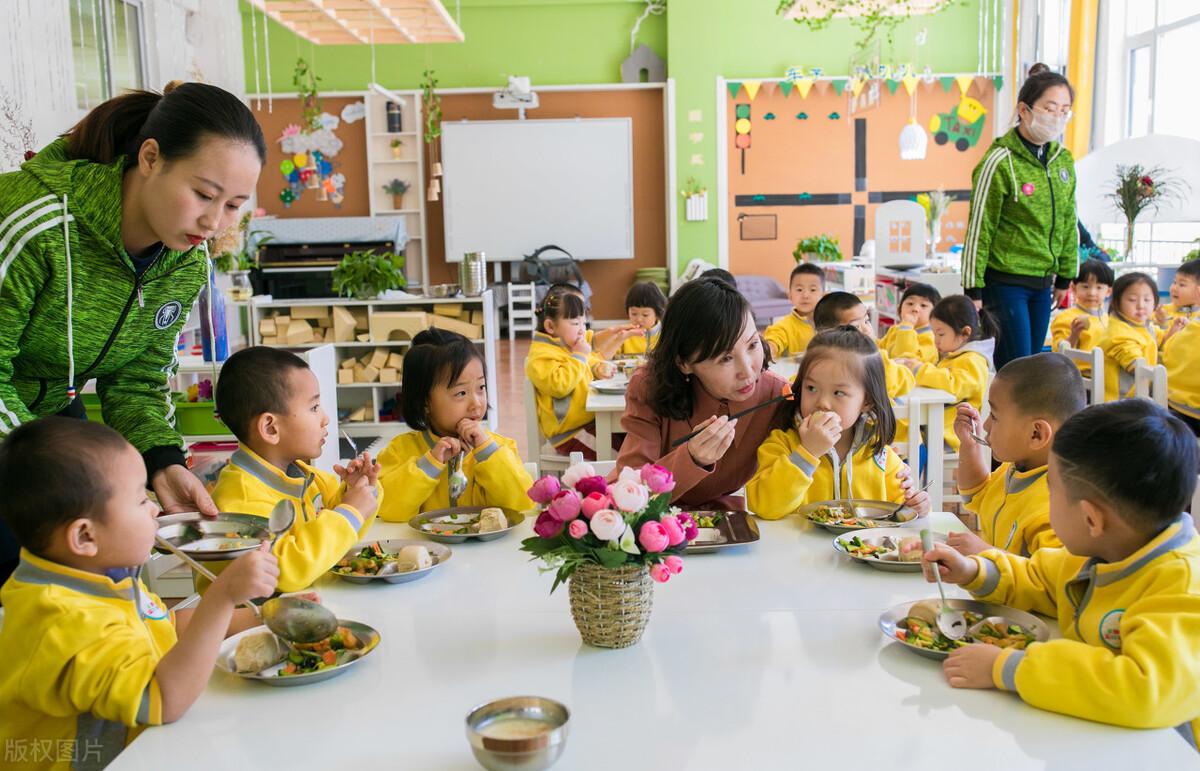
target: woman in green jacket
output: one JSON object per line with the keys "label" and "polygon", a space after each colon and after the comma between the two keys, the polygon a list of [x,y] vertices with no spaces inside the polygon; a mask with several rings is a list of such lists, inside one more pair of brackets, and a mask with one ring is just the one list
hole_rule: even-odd
{"label": "woman in green jacket", "polygon": [[996,317],[1000,329],[995,355],[996,368],[1011,360],[1042,351],[1053,305],[1059,304],[1078,268],[1078,236],[1075,197],[1075,169],[1071,154],[1055,139],[1061,135],[1070,117],[1074,91],[1066,78],[1037,63],[1018,94],[1018,125],[995,140],[974,171],[969,217],[962,258],[962,275],[965,292]]}
{"label": "woman in green jacket", "polygon": [[[193,510],[215,515],[216,509],[200,481],[185,468],[182,438],[176,428],[168,379],[176,372],[176,340],[209,273],[205,240],[237,221],[239,209],[252,194],[267,153],[262,131],[248,108],[234,95],[212,85],[189,83],[167,88],[164,94],[132,91],[100,104],[64,136],[41,150],[16,171],[0,175],[0,438],[24,422],[57,413],[85,417],[77,394],[89,380],[95,379],[105,422],[123,434],[144,457],[149,482],[166,512]],[[16,555],[10,532],[0,532],[0,583],[15,565]]]}

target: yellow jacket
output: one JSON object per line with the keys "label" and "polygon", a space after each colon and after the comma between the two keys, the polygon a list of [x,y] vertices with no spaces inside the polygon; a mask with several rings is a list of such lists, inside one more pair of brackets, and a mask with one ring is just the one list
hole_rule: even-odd
{"label": "yellow jacket", "polygon": [[4,769],[68,769],[81,766],[100,768],[108,764],[145,726],[162,724],[162,697],[155,673],[160,660],[176,642],[173,613],[140,582],[139,569],[129,569],[119,580],[61,565],[22,550],[20,564],[0,592],[5,612],[0,638],[0,743],[5,750]]}
{"label": "yellow jacket", "polygon": [[892,358],[910,358],[929,363],[936,363],[938,355],[931,327],[927,326],[915,328],[910,324],[900,323],[891,326],[879,343],[880,347]]}
{"label": "yellow jacket", "polygon": [[1166,312],[1166,321],[1162,328],[1169,327],[1174,320],[1179,317],[1187,318],[1190,321],[1200,318],[1200,306],[1177,306],[1172,303],[1166,303],[1160,307]]}
{"label": "yellow jacket", "polygon": [[1132,396],[1135,390],[1133,369],[1135,360],[1141,357],[1149,367],[1158,364],[1158,348],[1164,332],[1148,322],[1143,326],[1139,326],[1114,313],[1099,343],[1105,354],[1105,401],[1114,401],[1119,398]]}
{"label": "yellow jacket", "polygon": [[657,345],[661,330],[661,322],[639,336],[626,339],[619,350],[619,354],[625,356],[636,356],[645,355]]}
{"label": "yellow jacket", "polygon": [[797,429],[773,430],[757,451],[758,469],[746,487],[748,508],[763,519],[778,519],[792,514],[802,506],[810,503],[848,497],[901,503],[905,496],[896,475],[904,464],[890,447],[875,455],[861,440],[865,424],[861,420],[855,429],[857,434],[848,463],[843,462],[833,449],[818,459],[802,446]]}
{"label": "yellow jacket", "polygon": [[579,430],[594,422],[594,415],[586,410],[589,385],[593,378],[591,357],[569,351],[560,340],[540,332],[534,332],[525,368],[526,376],[535,388],[538,419],[542,432],[555,447],[569,441]]}
{"label": "yellow jacket", "polygon": [[897,362],[889,355],[887,351],[880,347],[880,352],[883,364],[885,377],[885,387],[889,396],[893,400],[911,391],[916,385],[915,375],[909,368]]}
{"label": "yellow jacket", "polygon": [[[379,507],[379,517],[385,521],[404,522],[417,513],[449,507],[448,476],[445,472],[446,466],[435,459],[429,452],[438,440],[428,431],[403,433],[393,439],[378,458],[382,468],[380,483],[386,493],[385,500]],[[530,509],[533,505],[526,493],[533,482],[518,456],[516,443],[511,439],[489,432],[491,442],[466,454],[461,468],[468,480],[467,489],[454,505],[469,506],[496,506],[519,511]]]}
{"label": "yellow jacket", "polygon": [[1020,473],[1012,463],[1005,462],[980,485],[967,489],[960,489],[966,509],[978,514],[982,539],[994,547],[1027,557],[1045,547],[1059,548],[1062,544],[1050,525],[1046,465]]}
{"label": "yellow jacket", "polygon": [[1169,406],[1176,411],[1194,418],[1200,419],[1200,315],[1163,344],[1162,355],[1162,362],[1167,371],[1168,394]]}
{"label": "yellow jacket", "polygon": [[[1055,316],[1050,325],[1052,349],[1056,350],[1061,342],[1069,340],[1073,323],[1077,318],[1088,317],[1089,325],[1080,335],[1078,343],[1075,348],[1085,351],[1089,351],[1098,346],[1108,325],[1108,315],[1102,311],[1093,311],[1074,305]],[[1091,366],[1077,361],[1077,365],[1085,377],[1090,375]]]}
{"label": "yellow jacket", "polygon": [[[212,493],[213,500],[221,511],[241,513],[266,518],[281,499],[291,499],[296,506],[296,519],[291,527],[277,537],[272,548],[279,564],[278,591],[287,592],[305,589],[332,567],[365,536],[376,513],[366,517],[353,506],[341,503],[345,485],[335,476],[299,461],[291,465],[285,474],[242,443],[222,472]],[[380,505],[384,503],[382,491],[377,488],[376,492]]]}
{"label": "yellow jacket", "polygon": [[1122,562],[1108,563],[1073,555],[1065,549],[1041,549],[1030,559],[994,550],[976,556],[980,575],[966,588],[981,599],[1056,617],[1064,639],[1031,644],[1025,652],[1006,648],[995,662],[993,677],[996,687],[1017,692],[1024,701],[1036,707],[1081,718],[1135,728],[1178,727],[1194,746],[1200,733],[1200,575],[1200,543],[1190,517],[1186,514]]}
{"label": "yellow jacket", "polygon": [[794,309],[791,313],[768,326],[762,337],[770,344],[773,355],[777,357],[794,356],[804,352],[816,332],[811,318],[802,317]]}
{"label": "yellow jacket", "polygon": [[[957,403],[968,402],[978,410],[982,408],[991,374],[995,341],[988,339],[970,342],[953,352],[943,355],[936,365],[924,364],[917,370],[915,377],[917,386],[944,390],[954,395]],[[944,411],[944,440],[955,453],[959,450],[960,442],[952,429],[956,411],[952,405],[948,405]],[[934,441],[934,437],[929,437],[928,441]]]}

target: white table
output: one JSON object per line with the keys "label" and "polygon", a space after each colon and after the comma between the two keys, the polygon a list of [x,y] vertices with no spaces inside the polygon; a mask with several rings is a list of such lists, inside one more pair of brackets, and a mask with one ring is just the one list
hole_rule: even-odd
{"label": "white table", "polygon": [[[300,688],[270,688],[215,672],[207,689],[180,722],[144,732],[110,767],[114,771],[177,769],[477,769],[465,740],[463,719],[470,707],[503,696],[534,693],[563,701],[573,713],[567,749],[555,769],[872,769],[888,767],[883,758],[920,757],[929,768],[957,768],[968,758],[971,769],[1092,768],[1200,769],[1200,757],[1171,729],[1136,732],[1035,710],[1007,692],[953,690],[945,683],[940,666],[886,641],[877,628],[878,614],[890,605],[935,594],[918,574],[891,574],[853,563],[832,551],[830,534],[792,518],[760,524],[761,542],[721,553],[687,557],[684,572],[656,590],[654,613],[641,643],[613,652],[583,646],[570,618],[566,587],[549,596],[550,581],[516,549],[531,525],[500,541],[453,546],[452,560],[425,580],[392,586],[356,586],[326,577],[318,585],[326,603],[343,617],[369,622],[383,634],[381,647],[352,671],[330,681]],[[371,537],[411,537],[405,525],[376,524]]]}
{"label": "white table", "polygon": [[944,469],[944,408],[955,403],[954,395],[943,390],[924,387],[917,387],[896,399],[896,415],[908,419],[908,462],[913,468],[917,468],[921,441],[920,427],[924,427],[929,438],[926,464],[929,487],[928,493],[933,511],[940,511],[943,507]]}
{"label": "white table", "polygon": [[598,462],[615,460],[616,454],[612,447],[612,435],[620,432],[620,420],[625,411],[626,401],[624,393],[616,394],[600,393],[590,387],[585,406],[586,410],[594,414],[596,430],[596,453]]}

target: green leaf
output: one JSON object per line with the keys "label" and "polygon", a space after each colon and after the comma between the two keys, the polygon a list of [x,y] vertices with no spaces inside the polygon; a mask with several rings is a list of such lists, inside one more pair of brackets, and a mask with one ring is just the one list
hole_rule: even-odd
{"label": "green leaf", "polygon": [[627,556],[625,552],[621,551],[614,551],[607,549],[598,550],[597,553],[601,565],[606,568],[611,569],[619,567],[626,562]]}

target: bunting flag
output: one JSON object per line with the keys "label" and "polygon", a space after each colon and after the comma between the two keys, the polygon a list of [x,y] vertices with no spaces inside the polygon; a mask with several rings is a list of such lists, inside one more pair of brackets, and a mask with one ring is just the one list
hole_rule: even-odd
{"label": "bunting flag", "polygon": [[938,79],[942,87],[944,92],[948,93],[951,89],[954,83],[955,79],[951,76],[943,76]]}
{"label": "bunting flag", "polygon": [[761,83],[761,90],[764,95],[769,97],[775,94],[777,85],[778,85],[776,81],[765,81]]}
{"label": "bunting flag", "polygon": [[857,98],[860,94],[866,82],[866,79],[860,75],[851,80],[851,92],[853,96]]}
{"label": "bunting flag", "polygon": [[823,96],[828,93],[830,86],[830,80],[816,80],[814,85],[818,95]]}
{"label": "bunting flag", "polygon": [[974,81],[977,87],[977,91],[982,92],[986,87],[992,83],[992,78],[987,76],[976,76]]}
{"label": "bunting flag", "polygon": [[806,99],[814,83],[814,79],[809,76],[804,76],[797,80],[795,85],[802,99]]}
{"label": "bunting flag", "polygon": [[791,92],[794,87],[794,85],[791,81],[785,80],[779,83],[779,87],[782,93],[785,98],[789,96]]}
{"label": "bunting flag", "polygon": [[902,80],[902,82],[906,91],[909,96],[913,95],[916,88],[920,81],[918,77],[912,74],[907,74]]}
{"label": "bunting flag", "polygon": [[838,96],[842,95],[849,81],[844,78],[838,78],[831,81],[835,91]]}
{"label": "bunting flag", "polygon": [[886,86],[890,94],[894,95],[896,91],[900,84],[900,82],[891,78],[885,80]]}
{"label": "bunting flag", "polygon": [[1002,90],[1004,83],[1003,76],[994,76],[993,80],[995,88],[998,91]]}
{"label": "bunting flag", "polygon": [[742,86],[741,82],[727,82],[727,87],[729,91],[730,95],[732,99],[736,99],[740,90]]}
{"label": "bunting flag", "polygon": [[959,87],[961,96],[966,97],[968,94],[969,89],[974,80],[975,76],[969,75],[961,75],[954,78]]}
{"label": "bunting flag", "polygon": [[761,86],[761,81],[755,80],[748,80],[743,82],[743,86],[747,94],[751,100],[754,100]]}

